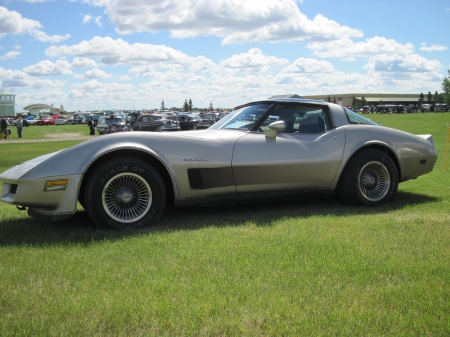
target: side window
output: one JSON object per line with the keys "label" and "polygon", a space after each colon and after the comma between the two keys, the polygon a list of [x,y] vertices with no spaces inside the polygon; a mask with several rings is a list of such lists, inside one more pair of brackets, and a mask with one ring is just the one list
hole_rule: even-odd
{"label": "side window", "polygon": [[278,106],[262,124],[261,128],[264,133],[269,131],[268,125],[275,121],[282,120],[285,122],[286,126],[284,133],[323,133],[331,128],[327,112],[321,108],[306,106]]}
{"label": "side window", "polygon": [[148,116],[146,116],[142,118],[142,122],[148,122],[149,120]]}

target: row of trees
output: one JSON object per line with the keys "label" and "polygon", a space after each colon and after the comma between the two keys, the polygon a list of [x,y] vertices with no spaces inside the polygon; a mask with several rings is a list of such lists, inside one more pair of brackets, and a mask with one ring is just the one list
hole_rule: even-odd
{"label": "row of trees", "polygon": [[[186,99],[185,100],[182,107],[183,108],[172,107],[171,109],[175,111],[190,112],[194,111],[192,110],[194,109],[192,100],[190,98],[189,101]],[[165,107],[164,99],[161,103],[160,111],[166,110],[166,105]],[[209,110],[214,110],[214,108],[212,102],[213,101],[210,101]]]}
{"label": "row of trees", "polygon": [[441,94],[443,97],[444,102],[450,104],[450,70],[448,70],[448,77],[444,78],[442,85],[442,90],[445,91]]}

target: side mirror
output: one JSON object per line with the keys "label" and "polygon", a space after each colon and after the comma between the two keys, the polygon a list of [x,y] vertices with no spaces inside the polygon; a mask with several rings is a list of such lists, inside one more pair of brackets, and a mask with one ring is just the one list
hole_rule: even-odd
{"label": "side mirror", "polygon": [[285,122],[282,120],[280,121],[276,121],[268,125],[268,126],[270,130],[265,136],[268,138],[275,138],[277,134],[277,132],[285,130],[286,126]]}

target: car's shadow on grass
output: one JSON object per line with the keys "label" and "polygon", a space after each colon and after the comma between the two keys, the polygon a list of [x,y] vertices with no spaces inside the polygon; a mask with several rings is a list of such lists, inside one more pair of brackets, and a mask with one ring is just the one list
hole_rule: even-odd
{"label": "car's shadow on grass", "polygon": [[404,207],[435,202],[440,199],[431,196],[399,191],[394,201],[388,204],[376,207],[364,207],[346,206],[335,197],[322,197],[281,201],[227,205],[178,207],[168,207],[159,222],[152,227],[135,231],[100,230],[95,227],[85,211],[79,211],[71,218],[64,221],[52,222],[39,221],[28,217],[6,221],[0,221],[0,246],[16,246],[25,245],[40,246],[56,244],[89,244],[106,240],[114,240],[156,232],[171,232],[179,230],[195,230],[210,227],[220,227],[241,226],[251,223],[258,226],[270,226],[280,219],[299,219],[313,217],[328,217],[336,217],[356,215],[375,215],[400,210]]}

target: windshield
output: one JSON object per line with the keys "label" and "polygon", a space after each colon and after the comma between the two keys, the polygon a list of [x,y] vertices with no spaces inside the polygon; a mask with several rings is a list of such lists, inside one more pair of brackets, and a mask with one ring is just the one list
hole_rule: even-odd
{"label": "windshield", "polygon": [[265,103],[261,104],[257,104],[240,108],[232,111],[226,116],[208,128],[211,129],[225,129],[242,130],[246,131],[250,130],[255,123],[267,110],[271,105],[270,103]]}
{"label": "windshield", "polygon": [[356,113],[344,107],[344,109],[351,124],[361,124],[374,125],[378,125],[378,124]]}

